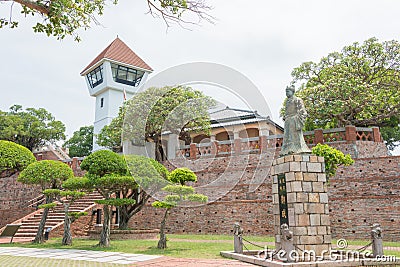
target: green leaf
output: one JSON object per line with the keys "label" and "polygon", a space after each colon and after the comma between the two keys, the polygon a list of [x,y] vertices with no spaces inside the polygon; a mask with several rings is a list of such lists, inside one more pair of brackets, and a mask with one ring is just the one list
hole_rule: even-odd
{"label": "green leaf", "polygon": [[327,181],[331,177],[333,177],[336,173],[337,168],[341,165],[348,166],[354,164],[354,160],[352,159],[350,155],[344,155],[344,153],[340,151],[325,144],[317,144],[316,146],[312,148],[312,153],[318,156],[320,156],[324,157],[325,163],[325,170],[327,177]]}
{"label": "green leaf", "polygon": [[24,147],[15,143],[8,141],[0,140],[0,173],[6,170],[16,170],[21,171],[25,168],[30,164],[36,161],[36,160],[31,151]]}
{"label": "green leaf", "polygon": [[396,40],[380,42],[375,38],[370,38],[361,44],[357,42],[345,47],[339,52],[333,52],[322,58],[317,62],[305,62],[292,71],[293,83],[299,83],[299,89],[295,94],[303,100],[309,116],[306,121],[305,130],[335,128],[350,125],[361,127],[369,127],[376,126],[381,128],[383,138],[390,149],[394,148],[400,140],[399,128],[400,114],[400,67],[400,43]]}
{"label": "green leaf", "polygon": [[56,207],[57,205],[57,203],[53,203],[55,202],[51,203],[50,203],[39,205],[38,208],[42,209],[46,209],[46,208],[50,209]]}
{"label": "green leaf", "polygon": [[20,173],[17,181],[27,184],[33,184],[40,185],[43,190],[48,189],[52,189],[60,187],[63,181],[74,177],[73,172],[69,166],[63,162],[50,160],[41,160],[43,161],[38,161],[31,164]]}

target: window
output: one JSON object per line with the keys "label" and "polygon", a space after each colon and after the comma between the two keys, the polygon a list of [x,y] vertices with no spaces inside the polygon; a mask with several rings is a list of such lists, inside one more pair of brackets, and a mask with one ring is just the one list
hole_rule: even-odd
{"label": "window", "polygon": [[144,71],[142,71],[134,69],[119,65],[115,64],[111,64],[112,73],[114,81],[116,82],[125,84],[133,86],[138,86],[144,74]]}
{"label": "window", "polygon": [[100,101],[100,107],[103,108],[104,106],[104,98],[101,98]]}
{"label": "window", "polygon": [[96,68],[92,71],[86,76],[91,87],[92,89],[103,82],[103,74],[102,76],[103,69],[103,65],[100,66]]}

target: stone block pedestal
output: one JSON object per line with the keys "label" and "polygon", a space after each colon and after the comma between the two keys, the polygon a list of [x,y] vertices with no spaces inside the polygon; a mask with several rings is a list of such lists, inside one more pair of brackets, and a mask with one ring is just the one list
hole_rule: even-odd
{"label": "stone block pedestal", "polygon": [[274,229],[276,248],[281,248],[281,241],[280,228],[283,223],[289,224],[289,230],[293,232],[293,242],[298,253],[304,250],[313,250],[319,257],[324,251],[330,251],[331,247],[331,234],[329,213],[327,187],[327,183],[325,171],[324,158],[313,155],[288,155],[274,160],[271,171],[273,178],[272,192],[273,198],[274,224]]}

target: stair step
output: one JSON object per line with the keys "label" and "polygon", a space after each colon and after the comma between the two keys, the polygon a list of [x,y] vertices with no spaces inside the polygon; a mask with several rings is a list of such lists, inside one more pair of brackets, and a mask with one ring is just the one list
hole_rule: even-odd
{"label": "stair step", "polygon": [[[15,236],[18,237],[29,238],[33,239],[36,235],[41,219],[43,211],[38,212],[31,215],[22,221],[22,225],[19,229]],[[96,200],[104,199],[100,194],[96,193],[91,193],[78,200],[71,205],[69,209],[70,212],[82,212],[86,210],[94,205]],[[58,203],[57,206],[50,210],[46,221],[45,229],[50,227],[54,228],[57,225],[63,224],[65,215],[64,206],[60,203]]]}
{"label": "stair step", "polygon": [[[22,226],[18,229],[24,229],[31,228],[35,227],[36,229],[39,225],[39,223],[35,223],[37,224],[26,224],[20,225]],[[46,226],[44,227],[52,227],[58,224],[59,223],[50,223],[46,222]]]}
{"label": "stair step", "polygon": [[27,233],[20,234],[16,233],[15,236],[16,237],[32,238],[36,237],[36,233],[26,234]]}

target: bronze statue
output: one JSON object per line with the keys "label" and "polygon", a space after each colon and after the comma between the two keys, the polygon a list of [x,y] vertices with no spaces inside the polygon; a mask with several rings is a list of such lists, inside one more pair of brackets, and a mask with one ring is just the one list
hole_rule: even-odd
{"label": "bronze statue", "polygon": [[302,100],[294,95],[295,89],[293,85],[286,88],[286,93],[287,99],[285,107],[285,115],[283,119],[285,121],[284,126],[284,135],[282,148],[280,154],[282,156],[292,154],[296,154],[311,153],[311,151],[308,147],[304,140],[303,132],[302,130],[304,126],[305,120],[307,116],[307,112],[305,108]]}

